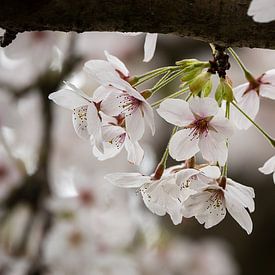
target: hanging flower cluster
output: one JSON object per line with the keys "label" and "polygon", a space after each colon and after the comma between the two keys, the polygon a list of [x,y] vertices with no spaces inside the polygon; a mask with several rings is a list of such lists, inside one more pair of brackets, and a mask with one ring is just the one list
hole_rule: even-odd
{"label": "hanging flower cluster", "polygon": [[[155,135],[154,108],[159,116],[175,127],[161,160],[152,175],[143,175],[139,173],[121,173],[109,174],[104,177],[115,186],[138,189],[145,204],[150,211],[160,216],[169,214],[174,224],[180,224],[183,218],[195,217],[207,229],[223,221],[227,211],[249,235],[252,231],[252,221],[249,214],[254,211],[254,190],[227,177],[228,170],[227,163],[230,139],[236,129],[247,129],[253,124],[275,147],[275,141],[254,120],[259,109],[260,96],[275,99],[275,71],[271,70],[256,78],[248,71],[233,50],[211,45],[214,59],[206,62],[195,59],[180,60],[173,66],[159,68],[139,76],[132,76],[121,60],[105,51],[106,60],[91,60],[85,63],[84,70],[90,77],[98,82],[99,86],[90,96],[70,83],[66,83],[65,87],[49,96],[55,103],[72,111],[74,129],[79,137],[90,140],[94,154],[100,161],[112,158],[119,154],[124,147],[127,152],[127,158],[130,163],[140,165],[144,155],[140,142],[147,128]],[[227,70],[230,68],[228,50],[241,67],[248,82],[233,89],[231,80],[227,77]],[[156,102],[150,104],[148,101],[151,96],[177,78],[181,81],[178,91]],[[259,170],[267,175],[275,171],[274,156]],[[139,85],[158,77],[158,81],[150,89],[140,90]],[[169,155],[181,164],[167,168],[167,160]],[[219,84],[214,92],[212,81],[214,74],[219,76]],[[195,157],[199,153],[204,161],[198,164]]]}

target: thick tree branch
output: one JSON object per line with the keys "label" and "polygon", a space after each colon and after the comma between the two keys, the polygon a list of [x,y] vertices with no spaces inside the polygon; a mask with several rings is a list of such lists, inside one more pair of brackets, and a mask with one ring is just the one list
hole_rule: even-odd
{"label": "thick tree branch", "polygon": [[250,0],[76,0],[42,0],[38,1],[34,0],[2,0],[0,12],[0,27],[15,32],[45,30],[74,31],[78,32],[91,31],[122,31],[129,32],[134,31],[166,33],[174,33],[183,36],[188,36],[205,41],[214,43],[224,46],[257,47],[264,48],[275,48],[275,22],[266,24],[259,24],[254,22],[251,18],[246,15]]}

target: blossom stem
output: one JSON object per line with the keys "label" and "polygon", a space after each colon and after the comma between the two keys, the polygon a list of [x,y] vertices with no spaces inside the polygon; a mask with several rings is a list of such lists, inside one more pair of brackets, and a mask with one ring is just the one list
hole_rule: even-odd
{"label": "blossom stem", "polygon": [[139,76],[135,76],[135,77],[137,80],[137,81],[134,85],[133,83],[133,87],[135,87],[147,81],[160,75],[164,74],[168,71],[173,71],[180,68],[178,67],[180,66],[166,66],[168,67],[164,67],[153,70],[148,72],[144,74]]}
{"label": "blossom stem", "polygon": [[169,144],[171,139],[173,135],[177,132],[178,128],[179,127],[175,126],[172,131],[172,133],[168,143],[161,159],[160,164],[164,166],[164,170],[166,167],[166,165],[169,154]]}
{"label": "blossom stem", "polygon": [[275,147],[275,139],[274,139],[264,130],[247,115],[236,103],[232,102],[231,103],[232,105],[248,119],[258,130],[262,133],[264,137],[266,137],[269,142],[270,142],[273,147]]}
{"label": "blossom stem", "polygon": [[228,50],[235,60],[239,65],[243,71],[247,80],[250,82],[254,82],[256,81],[255,79],[251,73],[245,66],[235,51],[230,47],[229,46]]}
{"label": "blossom stem", "polygon": [[[228,100],[226,103],[226,107],[225,116],[227,119],[230,119],[230,103]],[[228,159],[223,167],[222,174],[222,176],[227,177],[228,167]],[[227,149],[229,146],[229,141],[227,138],[226,143]]]}
{"label": "blossom stem", "polygon": [[152,95],[159,90],[165,86],[178,77],[182,74],[183,74],[183,71],[181,70],[177,72],[176,72],[173,74],[168,78],[157,86],[156,85],[151,89]]}
{"label": "blossom stem", "polygon": [[185,88],[183,89],[182,89],[172,94],[157,101],[152,104],[151,103],[151,107],[156,108],[154,107],[158,107],[164,100],[171,98],[175,98],[181,95],[187,91],[189,90],[189,88]]}

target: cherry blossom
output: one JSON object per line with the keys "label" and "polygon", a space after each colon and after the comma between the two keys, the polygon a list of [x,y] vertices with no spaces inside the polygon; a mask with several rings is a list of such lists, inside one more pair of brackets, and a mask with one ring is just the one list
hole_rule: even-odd
{"label": "cherry blossom", "polygon": [[186,184],[192,176],[199,175],[206,177],[214,173],[216,176],[218,167],[202,170],[185,168],[181,165],[178,165],[165,169],[163,174],[160,178],[156,178],[156,174],[151,176],[145,176],[139,173],[117,173],[106,175],[105,177],[108,181],[117,186],[127,188],[139,188],[145,204],[150,211],[156,215],[163,216],[167,213],[169,214],[174,224],[176,225],[182,222],[182,203],[189,195],[194,193],[194,190],[187,188]]}
{"label": "cherry blossom", "polygon": [[202,181],[194,186],[190,185],[190,187],[197,191],[195,194],[191,194],[184,202],[185,212],[185,216],[190,217],[195,216],[199,223],[204,224],[205,229],[216,225],[224,219],[227,210],[230,214],[249,235],[252,231],[252,222],[248,212],[245,208],[248,208],[249,212],[253,212],[255,207],[253,198],[255,197],[253,188],[242,185],[229,178],[222,177],[218,179],[209,181],[202,182]]}
{"label": "cherry blossom", "polygon": [[57,104],[63,107],[73,111],[73,116],[72,114],[74,128],[78,136],[85,139],[90,138],[91,134],[94,137],[95,143],[98,149],[101,151],[103,150],[102,144],[101,121],[97,109],[96,102],[93,101],[94,99],[85,94],[85,93],[73,85],[69,83],[67,83],[68,88],[64,88],[60,90],[49,95],[49,99],[53,100]]}
{"label": "cherry blossom", "polygon": [[109,117],[101,113],[101,117],[103,118],[102,132],[103,146],[103,152],[99,151],[95,145],[93,152],[96,157],[100,160],[105,160],[114,157],[120,153],[123,148],[125,148],[128,154],[128,162],[138,165],[140,164],[144,156],[144,152],[137,140],[133,140],[131,139],[123,126],[124,122],[124,119],[120,117],[114,118],[116,117]]}
{"label": "cherry blossom", "polygon": [[[234,95],[238,105],[244,112],[254,120],[259,110],[260,102],[260,96],[271,99],[275,100],[275,69],[272,69],[263,74],[258,78],[250,82],[240,85],[233,89]],[[232,107],[231,117],[233,121],[238,129],[247,129],[253,124],[249,120],[234,107]]]}
{"label": "cherry blossom", "polygon": [[101,101],[101,111],[110,116],[117,116],[121,115],[125,116],[126,130],[132,140],[138,140],[144,135],[145,122],[150,126],[153,135],[155,130],[153,109],[143,96],[136,90],[125,80],[129,77],[129,73],[125,65],[117,58],[105,52],[108,61],[100,60],[91,60],[85,64],[85,70],[96,80],[102,85],[98,88],[107,96]]}
{"label": "cherry blossom", "polygon": [[262,173],[267,175],[268,174],[269,174],[273,173],[273,180],[275,184],[275,156],[274,156],[272,157],[266,161],[264,165],[262,166],[264,167],[260,167],[259,170]]}
{"label": "cherry blossom", "polygon": [[159,108],[157,111],[161,117],[170,123],[183,128],[183,129],[177,132],[171,139],[169,146],[170,155],[177,161],[186,160],[190,158],[200,151],[201,151],[203,158],[210,162],[214,162],[218,161],[220,165],[224,165],[226,161],[228,152],[225,140],[233,134],[233,127],[228,119],[224,117],[223,113],[214,99],[210,98],[194,98],[189,105],[186,101],[178,99],[168,99],[161,103]]}
{"label": "cherry blossom", "polygon": [[272,0],[252,0],[249,7],[248,12],[248,14],[249,16],[253,16],[253,20],[260,23],[266,23],[275,20],[275,2]]}

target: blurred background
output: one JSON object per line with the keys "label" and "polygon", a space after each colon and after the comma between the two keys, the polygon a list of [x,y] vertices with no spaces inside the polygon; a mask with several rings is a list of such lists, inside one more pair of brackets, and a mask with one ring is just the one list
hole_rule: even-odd
{"label": "blurred background", "polygon": [[[91,95],[98,84],[89,79],[82,70],[83,64],[90,59],[105,59],[103,51],[107,50],[125,63],[133,76],[163,66],[173,65],[175,61],[187,58],[195,58],[206,61],[212,58],[210,47],[204,43],[171,35],[159,35],[155,56],[150,63],[142,63],[144,35],[128,36],[118,33],[85,33],[81,34],[52,32],[27,32],[18,35],[15,41],[5,49],[0,49],[0,274],[18,275],[33,274],[64,275],[233,275],[275,274],[275,265],[273,260],[275,256],[275,187],[271,177],[261,175],[257,170],[275,152],[253,127],[246,131],[238,131],[230,142],[229,176],[240,183],[254,187],[256,194],[256,210],[252,215],[254,227],[252,234],[248,236],[228,214],[224,221],[213,228],[206,230],[194,219],[183,220],[182,224],[174,226],[169,217],[157,217],[145,208],[138,192],[117,188],[105,182],[103,176],[107,173],[133,171],[138,169],[127,162],[125,153],[101,163],[93,155],[90,143],[77,137],[73,129],[71,112],[53,104],[48,99],[48,95],[63,86],[63,80],[70,81]],[[156,136],[147,135],[141,140],[146,155],[138,171],[149,175],[154,170],[168,141],[171,129],[167,123],[155,115],[157,127]],[[256,77],[275,66],[275,51],[255,49],[237,49],[242,60]],[[263,98],[257,122],[275,137],[275,103]],[[238,66],[231,59],[231,68],[228,74],[235,86],[246,81]],[[158,93],[159,98],[176,91],[179,81]],[[150,87],[150,82],[143,86]]]}

